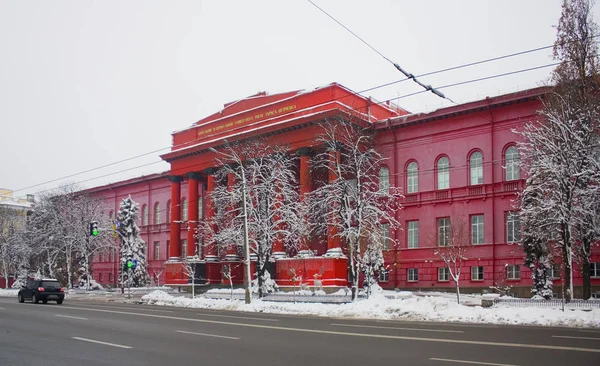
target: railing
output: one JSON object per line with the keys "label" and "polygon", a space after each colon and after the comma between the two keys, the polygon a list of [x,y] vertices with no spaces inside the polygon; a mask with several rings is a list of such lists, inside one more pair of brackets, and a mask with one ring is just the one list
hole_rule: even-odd
{"label": "railing", "polygon": [[573,309],[590,310],[596,308],[600,308],[600,301],[596,300],[572,300],[569,302],[565,302],[560,299],[542,300],[526,299],[504,298],[499,298],[492,300],[494,305],[504,305],[512,307],[522,307],[555,308],[562,309],[564,304],[564,309]]}
{"label": "railing", "polygon": [[448,200],[465,199],[491,196],[493,194],[499,195],[514,194],[520,191],[524,188],[524,180],[515,180],[517,181],[499,182],[491,184],[485,184],[473,186],[467,186],[442,190],[434,190],[408,194],[404,196],[403,204],[419,204],[426,202],[440,200]]}

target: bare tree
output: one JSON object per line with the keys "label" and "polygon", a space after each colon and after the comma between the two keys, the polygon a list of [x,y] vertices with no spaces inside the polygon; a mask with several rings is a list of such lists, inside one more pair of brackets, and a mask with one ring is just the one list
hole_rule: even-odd
{"label": "bare tree", "polygon": [[20,208],[16,209],[9,206],[2,206],[0,209],[0,270],[5,280],[5,287],[8,288],[9,284],[9,278],[11,273],[16,274],[20,263],[28,259],[28,254],[29,248],[21,243],[21,239],[25,225],[26,220],[25,216],[26,212]]}
{"label": "bare tree", "polygon": [[199,258],[195,256],[191,257],[185,257],[182,261],[182,266],[184,274],[188,277],[191,282],[191,287],[192,299],[196,298],[195,297],[196,274],[196,268],[198,261],[199,263]]}
{"label": "bare tree", "polygon": [[[389,176],[379,174],[384,171],[386,158],[374,148],[374,133],[368,128],[363,128],[346,120],[338,119],[324,124],[324,131],[317,141],[326,149],[314,157],[314,169],[318,171],[326,171],[329,179],[308,195],[310,221],[314,236],[327,234],[330,240],[339,240],[349,258],[349,268],[352,286],[352,300],[356,299],[358,292],[359,276],[362,270],[369,279],[366,283],[369,291],[372,282],[370,278],[383,267],[382,251],[394,245],[395,241],[390,237],[390,233],[400,228],[400,224],[395,218],[396,211],[401,208],[398,202],[401,197],[400,189],[389,185]],[[325,254],[331,256],[342,256],[343,252],[334,252]]]}
{"label": "bare tree", "polygon": [[436,242],[437,246],[433,253],[441,258],[449,272],[449,276],[455,284],[456,290],[457,302],[460,303],[460,278],[464,261],[467,260],[466,255],[471,244],[469,232],[468,228],[465,222],[459,219],[455,219],[450,225],[448,231],[447,226],[438,227],[438,234]]}
{"label": "bare tree", "polygon": [[160,288],[160,276],[164,273],[165,269],[166,266],[164,261],[153,261],[149,266],[150,271],[151,271],[153,276],[156,281],[156,286]]}
{"label": "bare tree", "polygon": [[221,266],[221,272],[224,278],[229,282],[230,290],[230,301],[233,301],[233,289],[234,291],[233,284],[233,280],[235,276],[232,271],[231,263],[228,263]]}
{"label": "bare tree", "polygon": [[[218,163],[222,166],[215,175],[221,184],[211,192],[210,199],[217,212],[212,221],[206,223],[202,230],[210,233],[210,237],[223,249],[232,245],[242,249],[247,244],[248,250],[257,260],[257,274],[259,298],[273,290],[274,281],[270,278],[269,265],[274,259],[274,255],[285,255],[285,252],[273,253],[273,246],[275,242],[281,243],[285,249],[297,248],[301,237],[302,222],[295,171],[296,157],[289,154],[284,146],[272,146],[261,140],[243,143],[227,144],[218,151]],[[249,258],[245,258],[246,264],[249,269]]]}

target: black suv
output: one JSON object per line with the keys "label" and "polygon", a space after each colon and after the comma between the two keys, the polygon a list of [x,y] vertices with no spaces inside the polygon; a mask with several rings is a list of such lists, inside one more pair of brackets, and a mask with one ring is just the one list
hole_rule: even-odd
{"label": "black suv", "polygon": [[50,300],[55,300],[58,304],[62,304],[65,296],[64,288],[61,285],[56,279],[43,279],[41,280],[28,280],[27,285],[22,288],[18,293],[18,300],[21,304],[26,300],[30,300],[34,303],[37,303],[41,300],[45,305]]}

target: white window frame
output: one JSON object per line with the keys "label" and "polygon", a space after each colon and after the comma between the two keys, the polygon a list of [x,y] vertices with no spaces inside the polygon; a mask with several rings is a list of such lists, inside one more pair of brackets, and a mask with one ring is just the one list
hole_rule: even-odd
{"label": "white window frame", "polygon": [[389,191],[390,186],[389,173],[389,168],[384,166],[380,168],[379,173],[379,190],[382,191]]}
{"label": "white window frame", "polygon": [[181,239],[181,257],[183,258],[187,258],[187,248],[188,242],[187,244],[187,239]]}
{"label": "white window frame", "polygon": [[438,282],[448,282],[450,279],[450,271],[448,267],[439,267],[438,270]]}
{"label": "white window frame", "polygon": [[505,165],[506,163],[505,172],[505,180],[508,181],[516,180],[520,179],[520,157],[518,149],[514,145],[507,148],[505,152]]}
{"label": "white window frame", "polygon": [[198,218],[199,220],[204,218],[204,212],[203,201],[203,197],[199,196],[198,199]]}
{"label": "white window frame", "polygon": [[450,182],[449,159],[445,156],[440,158],[437,162],[437,190],[450,189]]}
{"label": "white window frame", "polygon": [[484,279],[484,267],[482,266],[471,266],[471,280],[474,281],[483,281]]}
{"label": "white window frame", "polygon": [[414,220],[412,221],[408,221],[407,224],[407,247],[410,248],[418,248],[419,246],[418,238],[419,234],[419,222],[418,220]]}
{"label": "white window frame", "polygon": [[144,204],[142,207],[142,226],[144,226],[148,225],[148,220],[149,216],[148,209],[148,205]]}
{"label": "white window frame", "polygon": [[160,241],[154,241],[154,259],[156,260],[160,260]]}
{"label": "white window frame", "polygon": [[161,223],[160,218],[160,203],[157,202],[155,205],[154,210],[154,223],[155,225],[159,225]]}
{"label": "white window frame", "polygon": [[506,239],[507,243],[516,243],[520,241],[520,217],[518,211],[508,211],[505,216],[506,216],[505,220],[506,224]]}
{"label": "white window frame", "polygon": [[181,202],[181,220],[183,221],[187,221],[188,219],[188,200],[186,199],[182,199]]}
{"label": "white window frame", "polygon": [[409,164],[407,168],[407,193],[417,193],[418,191],[418,163],[413,161],[414,162],[409,163]]}
{"label": "white window frame", "polygon": [[389,282],[389,271],[387,270],[383,270],[383,269],[379,271],[379,282]]}
{"label": "white window frame", "polygon": [[473,245],[484,244],[484,215],[471,215],[471,242]]}
{"label": "white window frame", "polygon": [[449,246],[450,242],[450,238],[451,224],[449,217],[437,218],[437,233],[438,233],[437,237],[438,247],[445,247]]}
{"label": "white window frame", "polygon": [[419,273],[418,268],[408,268],[407,271],[407,282],[418,282],[419,280]]}
{"label": "white window frame", "polygon": [[382,246],[383,250],[388,250],[393,249],[389,247],[391,242],[390,233],[390,224],[386,223],[387,224],[381,224],[380,228],[382,232],[382,239],[383,241]]}
{"label": "white window frame", "polygon": [[519,280],[521,279],[520,274],[520,265],[507,265],[507,280]]}
{"label": "white window frame", "polygon": [[483,161],[482,152],[476,151],[471,154],[469,161],[470,171],[470,185],[478,185],[483,184]]}
{"label": "white window frame", "polygon": [[600,262],[591,262],[590,265],[590,277],[593,278],[600,278]]}

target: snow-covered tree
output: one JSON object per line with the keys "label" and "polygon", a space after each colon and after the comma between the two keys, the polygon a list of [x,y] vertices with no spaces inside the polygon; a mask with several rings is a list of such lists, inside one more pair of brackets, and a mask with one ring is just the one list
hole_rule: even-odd
{"label": "snow-covered tree", "polygon": [[[524,139],[519,145],[529,176],[538,175],[544,179],[539,184],[540,197],[544,199],[543,210],[536,209],[541,216],[544,212],[547,217],[528,215],[530,219],[540,222],[544,220],[561,253],[563,273],[565,299],[570,300],[573,295],[572,278],[574,255],[583,255],[582,263],[589,262],[589,251],[575,248],[588,234],[597,232],[597,221],[590,219],[597,207],[589,207],[587,198],[597,195],[597,188],[600,183],[600,166],[598,150],[600,146],[600,84],[597,42],[594,38],[597,34],[597,27],[592,18],[592,3],[588,0],[563,0],[562,12],[557,29],[557,39],[554,46],[554,57],[561,62],[553,72],[554,90],[546,96],[540,120],[530,122],[519,132]],[[586,282],[584,293],[589,294],[589,281]],[[531,235],[542,237],[541,229]]]}
{"label": "snow-covered tree", "polygon": [[445,225],[442,230],[438,229],[437,237],[435,242],[437,247],[434,252],[444,263],[448,271],[449,276],[455,284],[457,301],[460,304],[460,283],[461,273],[463,266],[463,262],[467,259],[466,255],[471,244],[471,239],[465,222],[459,219],[455,219],[454,222],[451,222],[449,228]]}
{"label": "snow-covered tree", "polygon": [[[129,196],[121,202],[119,211],[116,217],[118,222],[117,229],[121,238],[121,267],[120,265],[122,283],[126,286],[143,287],[149,283],[149,277],[147,269],[147,251],[146,244],[140,236],[140,230],[136,222],[138,219],[138,206]],[[137,266],[133,269],[124,270],[129,260],[133,261],[137,261]]]}
{"label": "snow-covered tree", "polygon": [[[396,212],[400,207],[399,200],[402,196],[399,188],[390,185],[389,174],[379,174],[386,169],[385,164],[387,158],[374,148],[374,133],[368,128],[364,128],[342,119],[327,122],[323,125],[324,131],[317,141],[324,149],[314,157],[314,174],[325,171],[328,179],[308,195],[310,221],[314,237],[327,235],[330,240],[338,241],[349,258],[349,269],[352,287],[352,299],[356,299],[358,292],[359,276],[361,272],[366,273],[369,278],[366,283],[368,289],[372,282],[373,275],[383,268],[382,251],[391,247],[395,243],[390,234],[401,227],[395,216]],[[325,255],[345,255],[340,252],[332,252]]]}
{"label": "snow-covered tree", "polygon": [[549,300],[552,296],[552,287],[553,285],[551,277],[552,263],[552,252],[549,242],[550,238],[549,233],[552,226],[544,219],[549,214],[548,209],[552,208],[544,198],[540,185],[541,179],[539,171],[534,171],[527,181],[526,186],[521,195],[521,204],[520,219],[522,232],[521,241],[522,246],[525,253],[525,265],[531,269],[533,284],[531,292],[535,296],[540,296]]}
{"label": "snow-covered tree", "polygon": [[[217,214],[202,229],[220,248],[222,253],[230,246],[241,249],[235,251],[239,254],[244,245],[244,225],[247,223],[248,243],[251,256],[257,259],[256,275],[258,282],[258,291],[260,297],[274,289],[268,268],[274,259],[274,255],[285,255],[285,252],[273,254],[273,246],[275,242],[281,243],[286,250],[297,249],[303,231],[295,166],[296,157],[286,151],[285,146],[270,146],[266,141],[258,140],[227,145],[217,151],[217,162],[222,166],[215,174],[219,184],[211,193],[209,198]],[[244,220],[243,200],[246,199],[246,210],[247,220]],[[205,245],[212,244],[206,241]]]}
{"label": "snow-covered tree", "polygon": [[0,209],[0,273],[5,279],[5,285],[8,289],[9,279],[10,274],[16,274],[19,268],[19,264],[28,259],[28,247],[22,243],[20,239],[23,233],[25,225],[25,211],[7,206],[2,206]]}
{"label": "snow-covered tree", "polygon": [[183,273],[190,278],[192,299],[196,298],[195,297],[196,273],[196,268],[199,258],[195,256],[193,257],[186,257],[182,259],[182,265]]}

